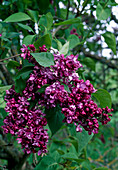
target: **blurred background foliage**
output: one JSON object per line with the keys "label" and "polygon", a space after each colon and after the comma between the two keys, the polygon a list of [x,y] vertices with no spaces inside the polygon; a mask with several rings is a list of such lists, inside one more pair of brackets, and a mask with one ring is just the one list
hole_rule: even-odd
{"label": "blurred background foliage", "polygon": [[[5,104],[4,100],[5,90],[9,88],[15,82],[15,76],[18,72],[16,68],[18,66],[23,62],[19,56],[22,43],[27,45],[33,43],[43,45],[41,44],[46,44],[48,48],[52,47],[65,54],[79,54],[79,61],[83,64],[83,68],[79,72],[80,78],[89,79],[96,89],[105,89],[110,93],[112,100],[112,107],[114,110],[111,122],[107,125],[100,127],[99,133],[93,136],[89,136],[84,130],[83,133],[76,133],[73,126],[65,127],[64,125],[52,138],[50,130],[49,133],[51,139],[48,146],[49,152],[47,156],[39,157],[35,154],[31,154],[28,159],[24,163],[22,169],[40,169],[51,170],[56,169],[60,170],[62,169],[66,170],[70,169],[85,170],[90,170],[94,169],[99,170],[118,170],[118,130],[117,132],[118,124],[118,58],[117,54],[118,48],[118,19],[115,12],[113,11],[118,10],[118,5],[115,0],[79,0],[75,1],[71,0],[8,0],[10,1],[2,0],[0,2],[0,88],[0,125],[3,125],[3,120],[7,114],[4,110]],[[22,152],[19,144],[17,144],[16,139],[9,134],[4,136],[2,129],[0,127],[0,169],[6,169],[10,166],[6,165],[15,158],[9,158],[10,150],[17,153],[17,149],[21,155]],[[24,61],[23,66],[28,65]],[[10,18],[11,14],[15,14]],[[110,25],[111,30],[108,29]]]}

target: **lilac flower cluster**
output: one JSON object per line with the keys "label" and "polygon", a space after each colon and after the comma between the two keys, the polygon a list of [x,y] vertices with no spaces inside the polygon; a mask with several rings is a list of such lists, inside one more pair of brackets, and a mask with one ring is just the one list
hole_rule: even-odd
{"label": "lilac flower cluster", "polygon": [[42,52],[47,52],[47,50],[46,45],[41,46],[43,47],[39,47],[41,53]]}
{"label": "lilac flower cluster", "polygon": [[63,80],[61,81],[65,84],[68,84],[69,86],[70,82],[70,77],[72,77],[74,73],[75,74],[77,73],[75,72],[79,69],[78,68],[82,67],[82,66],[78,60],[78,55],[74,56],[74,55],[67,56],[66,59],[63,54],[61,55],[56,55],[54,56],[55,64],[56,65],[50,67],[53,69],[53,70],[55,74],[58,79],[59,80]]}
{"label": "lilac flower cluster", "polygon": [[39,149],[38,154],[45,153],[47,152],[47,147],[48,137],[47,130],[43,128],[47,123],[45,116],[45,114],[36,106],[31,110],[29,110],[29,108],[30,104],[25,96],[20,96],[20,94],[16,93],[13,86],[11,89],[6,91],[6,93],[5,100],[7,101],[6,108],[5,107],[6,112],[9,112],[9,115],[4,119],[4,123],[3,128],[5,133],[10,133],[13,135],[17,135],[18,137],[17,139],[19,144],[20,142],[22,146],[22,148],[26,148],[23,150],[28,154],[32,152],[37,152],[36,149],[37,148]]}
{"label": "lilac flower cluster", "polygon": [[[85,81],[83,80],[79,80],[79,75],[75,72],[82,66],[78,60],[78,56],[70,55],[66,57],[62,54],[54,54],[54,59],[55,65],[48,67],[44,67],[38,64],[30,53],[36,51],[34,45],[29,45],[27,46],[23,45],[21,57],[27,60],[35,65],[33,71],[30,75],[26,83],[26,86],[22,93],[22,95],[15,92],[15,88],[14,86],[10,89],[6,91],[6,95],[5,99],[7,102],[5,110],[10,113],[4,120],[3,128],[5,133],[10,133],[17,136],[18,143],[21,143],[22,147],[27,154],[34,152],[39,148],[38,154],[46,153],[48,138],[47,130],[43,127],[45,127],[47,123],[44,112],[43,111],[45,107],[49,109],[58,105],[62,108],[62,113],[65,117],[63,121],[69,124],[74,123],[77,132],[82,132],[82,126],[90,134],[94,133],[98,133],[99,127],[99,121],[103,124],[107,124],[110,120],[111,114],[107,114],[114,110],[107,107],[102,109],[98,107],[96,103],[91,99],[91,94],[96,91],[93,87],[89,80]],[[41,47],[39,47],[39,52],[47,52],[46,46],[44,45]],[[46,85],[45,90],[42,92],[37,91]],[[30,101],[34,102],[34,105],[31,109],[30,105]],[[65,87],[69,87],[67,91]]]}
{"label": "lilac flower cluster", "polygon": [[51,85],[47,87],[44,94],[40,94],[40,98],[43,100],[39,100],[39,101],[38,103],[42,106],[44,106],[49,109],[49,108],[56,107],[56,105],[59,103],[61,107],[67,99],[68,95],[67,91],[64,89],[64,85],[61,85],[60,82],[57,81]]}
{"label": "lilac flower cluster", "polygon": [[78,35],[80,34],[78,34],[76,29],[74,27],[70,32],[70,34],[74,34],[75,35],[79,37],[77,38],[81,38],[82,37]]}

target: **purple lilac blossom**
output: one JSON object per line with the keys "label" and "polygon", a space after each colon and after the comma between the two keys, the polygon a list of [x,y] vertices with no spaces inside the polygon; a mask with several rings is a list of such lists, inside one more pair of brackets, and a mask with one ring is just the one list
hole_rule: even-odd
{"label": "purple lilac blossom", "polygon": [[[47,151],[48,136],[46,127],[47,123],[45,115],[41,109],[45,107],[49,109],[58,105],[62,108],[62,113],[65,117],[63,121],[68,124],[74,123],[77,132],[82,132],[82,127],[87,131],[90,136],[93,133],[98,133],[99,127],[99,123],[100,121],[103,125],[108,123],[111,119],[109,117],[113,115],[108,113],[114,110],[107,107],[102,109],[98,107],[96,103],[91,99],[91,94],[96,91],[92,85],[89,80],[84,81],[79,79],[79,75],[75,72],[80,68],[83,67],[78,60],[78,55],[70,55],[66,57],[62,54],[54,54],[54,60],[55,64],[54,66],[46,67],[39,65],[30,53],[36,51],[35,46],[31,44],[27,46],[25,44],[21,50],[21,57],[28,60],[31,63],[35,65],[33,71],[30,75],[26,83],[26,86],[22,93],[22,95],[15,92],[15,86],[6,91],[5,101],[7,101],[5,109],[9,114],[4,120],[3,128],[5,133],[10,133],[17,136],[18,143],[21,143],[22,148],[24,148],[24,152],[28,154],[32,152],[35,153],[38,147],[38,155],[45,154]],[[47,52],[47,49],[45,45],[41,46],[43,47],[39,47],[39,52]],[[48,84],[43,93],[37,92],[40,88]],[[33,103],[36,98],[37,102],[31,109],[30,106],[30,99]],[[65,90],[64,84],[69,87],[69,91]]]}
{"label": "purple lilac blossom", "polygon": [[21,143],[22,147],[27,154],[31,153],[32,152],[36,153],[36,148],[39,148],[40,153],[46,153],[48,138],[47,130],[43,127],[47,125],[46,117],[45,119],[45,114],[36,106],[31,110],[29,110],[29,107],[30,103],[28,102],[26,97],[22,96],[21,96],[15,92],[14,87],[10,88],[12,89],[6,91],[6,95],[5,99],[7,102],[5,109],[7,113],[8,111],[9,113],[9,115],[4,119],[4,123],[3,128],[5,133],[11,133],[12,135],[16,135],[18,136],[17,141],[18,139],[18,143]]}

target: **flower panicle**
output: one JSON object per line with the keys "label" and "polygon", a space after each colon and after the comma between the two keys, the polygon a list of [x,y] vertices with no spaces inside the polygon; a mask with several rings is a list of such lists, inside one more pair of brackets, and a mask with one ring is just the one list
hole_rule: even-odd
{"label": "flower panicle", "polygon": [[[21,49],[21,57],[27,60],[35,65],[33,71],[26,82],[26,86],[22,93],[22,95],[15,92],[15,86],[12,86],[6,93],[5,99],[7,103],[5,109],[9,114],[4,120],[3,128],[5,133],[10,133],[17,136],[18,143],[21,143],[22,148],[24,148],[24,152],[28,154],[32,152],[35,153],[39,148],[38,155],[45,154],[47,151],[48,136],[47,129],[44,128],[47,124],[47,121],[43,112],[44,107],[48,109],[56,107],[58,103],[62,110],[61,112],[65,117],[63,121],[68,124],[74,123],[77,132],[82,132],[82,127],[87,131],[90,136],[93,133],[98,133],[99,127],[99,121],[103,125],[108,123],[111,119],[112,114],[108,114],[114,110],[107,107],[102,109],[98,107],[96,103],[91,99],[91,94],[96,91],[92,85],[89,80],[84,81],[83,79],[79,80],[79,76],[76,72],[79,68],[83,67],[78,60],[78,55],[70,55],[66,57],[62,54],[54,54],[54,59],[55,65],[48,67],[44,67],[39,64],[33,57],[30,53],[36,51],[36,50],[33,44],[27,45],[29,46],[24,45]],[[47,52],[47,49],[45,45],[41,46],[43,47],[39,47],[39,52]],[[43,93],[40,93],[38,90],[45,85],[47,85]],[[34,102],[34,104],[31,108],[31,102]],[[64,87],[68,87],[68,90]]]}

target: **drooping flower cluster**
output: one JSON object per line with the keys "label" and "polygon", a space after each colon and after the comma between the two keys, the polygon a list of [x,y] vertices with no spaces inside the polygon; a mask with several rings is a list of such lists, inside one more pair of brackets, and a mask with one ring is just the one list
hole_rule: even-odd
{"label": "drooping flower cluster", "polygon": [[57,81],[51,85],[47,87],[44,94],[40,94],[40,99],[42,100],[39,100],[39,104],[41,104],[41,106],[44,106],[49,109],[49,108],[56,107],[56,106],[59,102],[60,106],[64,105],[64,102],[66,102],[68,95],[67,91],[64,89],[64,85],[61,85],[60,82]]}
{"label": "drooping flower cluster", "polygon": [[39,150],[38,154],[40,155],[42,153],[46,153],[46,146],[48,141],[48,137],[47,130],[43,130],[45,129],[42,127],[46,126],[47,122],[45,116],[45,114],[36,106],[32,109],[30,110],[29,108],[30,104],[24,96],[20,96],[20,94],[16,93],[13,86],[11,89],[6,91],[6,95],[5,100],[7,101],[6,108],[5,107],[6,112],[9,112],[9,115],[4,119],[4,123],[3,128],[5,133],[10,133],[13,135],[17,135],[18,137],[17,139],[19,144],[20,142],[22,146],[22,148],[25,148],[25,150],[28,154],[32,152],[36,153],[36,148],[40,149]]}
{"label": "drooping flower cluster", "polygon": [[[54,60],[55,64],[49,67],[44,67],[38,64],[38,63],[33,57],[30,53],[36,51],[34,45],[29,45],[27,46],[23,45],[21,57],[27,60],[35,65],[33,71],[29,76],[28,80],[27,80],[25,89],[23,90],[22,95],[15,92],[14,86],[10,89],[6,91],[6,95],[5,99],[7,102],[5,110],[10,113],[4,120],[3,128],[5,133],[10,133],[18,136],[17,140],[28,154],[32,152],[36,152],[37,148],[39,148],[38,154],[46,153],[48,138],[47,130],[44,128],[47,123],[45,116],[43,112],[44,108],[50,109],[57,106],[57,103],[62,109],[62,113],[65,117],[63,121],[69,124],[74,123],[77,132],[82,132],[82,126],[90,134],[94,133],[98,133],[99,127],[99,121],[103,124],[107,124],[110,120],[111,114],[107,114],[113,110],[107,107],[102,109],[98,107],[96,103],[91,99],[91,94],[96,91],[93,87],[89,80],[85,81],[83,80],[79,80],[79,75],[75,72],[82,66],[78,60],[78,56],[70,55],[66,57],[62,54],[54,54]],[[44,45],[41,47],[39,47],[39,52],[47,52],[46,46]],[[45,90],[41,93],[40,89],[45,86]],[[34,104],[31,108],[31,103],[32,101]]]}

